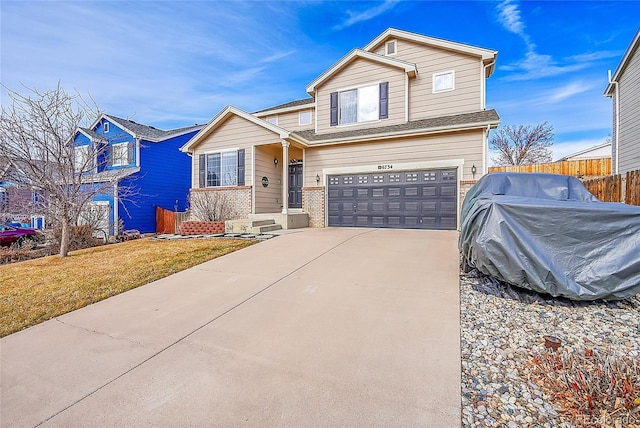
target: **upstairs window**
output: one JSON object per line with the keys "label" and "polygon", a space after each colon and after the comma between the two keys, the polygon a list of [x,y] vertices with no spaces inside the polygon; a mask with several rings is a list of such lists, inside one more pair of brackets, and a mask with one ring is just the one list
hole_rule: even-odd
{"label": "upstairs window", "polygon": [[433,76],[433,93],[443,92],[450,91],[455,89],[455,75],[454,71],[446,71],[448,72],[434,73]]}
{"label": "upstairs window", "polygon": [[83,145],[81,146],[76,146],[74,150],[75,159],[74,160],[74,167],[77,172],[86,172],[90,169],[89,164],[89,145]]}
{"label": "upstairs window", "polygon": [[130,156],[129,143],[123,143],[112,144],[112,166],[125,166],[131,164]]}
{"label": "upstairs window", "polygon": [[273,115],[271,116],[267,116],[266,121],[275,125],[278,125],[278,117],[277,115]]}
{"label": "upstairs window", "polygon": [[396,47],[397,45],[395,40],[391,40],[393,41],[388,41],[385,45],[385,55],[390,56],[392,56],[396,54]]}
{"label": "upstairs window", "polygon": [[299,125],[307,125],[311,124],[312,120],[311,119],[311,111],[309,110],[305,110],[307,111],[303,111],[299,112]]}
{"label": "upstairs window", "polygon": [[199,187],[244,186],[244,177],[245,173],[244,160],[244,149],[206,154],[199,155]]}
{"label": "upstairs window", "polygon": [[331,126],[346,124],[350,124],[371,121],[388,118],[388,82],[381,82],[383,83],[337,92],[331,93],[330,99],[331,107]]}
{"label": "upstairs window", "polygon": [[105,133],[105,134],[109,132],[109,122],[104,122],[103,125],[103,133]]}

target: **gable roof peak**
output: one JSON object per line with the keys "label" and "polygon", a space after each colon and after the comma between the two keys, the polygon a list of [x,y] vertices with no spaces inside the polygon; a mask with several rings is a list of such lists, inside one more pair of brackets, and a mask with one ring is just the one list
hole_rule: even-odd
{"label": "gable roof peak", "polygon": [[382,63],[397,68],[401,69],[411,77],[415,77],[417,74],[417,68],[416,64],[395,58],[377,54],[357,48],[355,48],[333,65],[307,86],[306,90],[309,94],[313,95],[317,87],[354,60],[358,58],[366,59],[372,61]]}

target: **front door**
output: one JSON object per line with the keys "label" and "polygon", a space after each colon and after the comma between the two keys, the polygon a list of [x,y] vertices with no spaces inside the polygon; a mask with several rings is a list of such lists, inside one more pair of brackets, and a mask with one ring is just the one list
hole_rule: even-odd
{"label": "front door", "polygon": [[302,191],[303,173],[302,164],[290,164],[289,167],[289,185],[288,208],[302,208]]}

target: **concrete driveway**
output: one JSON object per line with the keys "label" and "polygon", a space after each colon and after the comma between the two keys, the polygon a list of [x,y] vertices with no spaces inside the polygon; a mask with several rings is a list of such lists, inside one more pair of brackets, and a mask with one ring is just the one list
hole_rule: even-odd
{"label": "concrete driveway", "polygon": [[107,427],[156,426],[416,426],[447,427],[460,426],[460,362],[458,256],[456,231],[428,231],[330,228],[302,230],[282,235],[1,339],[1,386],[0,425],[4,427],[57,426]]}

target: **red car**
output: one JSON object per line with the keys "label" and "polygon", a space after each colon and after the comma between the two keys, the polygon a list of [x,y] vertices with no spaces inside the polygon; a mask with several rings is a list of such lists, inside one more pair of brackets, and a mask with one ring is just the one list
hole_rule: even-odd
{"label": "red car", "polygon": [[10,247],[11,246],[22,246],[23,244],[30,243],[34,245],[39,239],[39,233],[34,229],[14,227],[0,224],[0,246]]}

